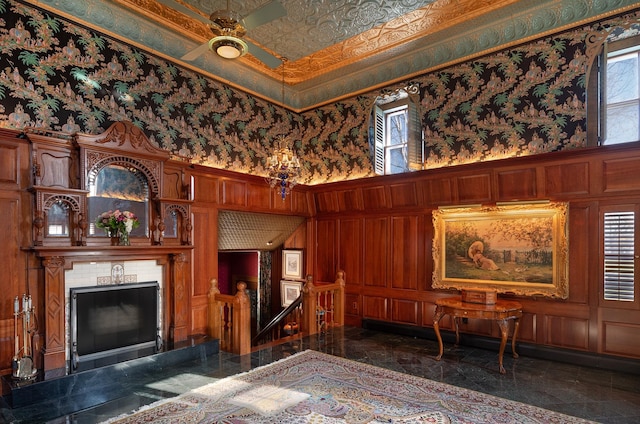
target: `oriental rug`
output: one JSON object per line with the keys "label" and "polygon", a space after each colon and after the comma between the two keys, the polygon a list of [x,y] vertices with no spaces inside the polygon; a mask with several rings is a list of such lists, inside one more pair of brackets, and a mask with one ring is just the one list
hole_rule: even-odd
{"label": "oriental rug", "polygon": [[385,369],[314,351],[307,350],[271,364],[200,387],[177,397],[157,402],[128,415],[109,419],[108,424],[161,423],[225,423],[232,424],[267,423],[350,423],[434,423],[438,424],[503,423],[533,424],[544,423],[591,423],[589,421],[521,403],[426,379]]}

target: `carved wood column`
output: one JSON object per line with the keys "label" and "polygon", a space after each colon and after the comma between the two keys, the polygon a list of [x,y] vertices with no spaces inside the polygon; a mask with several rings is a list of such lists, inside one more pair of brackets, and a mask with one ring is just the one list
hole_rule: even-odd
{"label": "carved wood column", "polygon": [[44,363],[45,379],[51,377],[65,375],[66,371],[65,350],[65,292],[64,294],[65,282],[64,270],[65,260],[63,257],[54,256],[43,258],[43,263],[45,274],[45,306],[44,304],[45,330]]}
{"label": "carved wood column", "polygon": [[172,322],[170,326],[172,330],[172,338],[173,342],[178,342],[186,340],[189,333],[190,295],[189,296],[190,280],[190,270],[188,264],[188,256],[183,253],[171,255],[171,285],[172,291],[171,302],[172,300],[171,310],[173,311]]}

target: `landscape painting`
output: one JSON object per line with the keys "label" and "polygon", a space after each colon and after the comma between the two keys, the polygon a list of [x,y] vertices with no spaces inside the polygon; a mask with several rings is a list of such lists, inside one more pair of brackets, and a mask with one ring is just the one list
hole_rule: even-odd
{"label": "landscape painting", "polygon": [[433,211],[434,236],[433,245],[434,272],[432,287],[437,288],[451,289],[476,288],[492,288],[502,293],[511,293],[519,295],[538,295],[561,298],[568,298],[568,255],[567,221],[568,203],[543,202],[541,203],[513,204],[468,208],[443,208]]}

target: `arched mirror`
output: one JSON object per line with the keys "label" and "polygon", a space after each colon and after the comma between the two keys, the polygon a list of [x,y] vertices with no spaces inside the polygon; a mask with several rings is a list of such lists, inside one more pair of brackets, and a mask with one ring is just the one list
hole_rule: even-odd
{"label": "arched mirror", "polygon": [[69,204],[61,200],[55,201],[57,202],[52,203],[47,212],[46,217],[46,237],[70,237],[71,233],[70,224],[70,211]]}
{"label": "arched mirror", "polygon": [[88,187],[89,193],[87,199],[89,217],[89,236],[105,236],[105,231],[95,225],[96,218],[102,213],[116,210],[133,212],[138,218],[140,225],[132,230],[131,237],[148,237],[149,202],[150,194],[149,185],[145,174],[133,166],[119,163],[112,163],[101,168],[92,170],[88,175]]}
{"label": "arched mirror", "polygon": [[424,148],[419,95],[419,87],[417,83],[412,83],[406,86],[391,90],[384,90],[375,100],[372,109],[369,127],[369,143],[371,160],[376,174],[383,175],[403,173],[421,169],[424,161]]}

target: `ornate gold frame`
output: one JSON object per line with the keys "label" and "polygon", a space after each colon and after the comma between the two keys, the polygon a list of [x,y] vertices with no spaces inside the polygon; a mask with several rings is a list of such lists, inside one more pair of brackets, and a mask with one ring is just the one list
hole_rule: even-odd
{"label": "ornate gold frame", "polygon": [[[434,267],[432,287],[438,289],[493,288],[499,292],[527,296],[542,296],[566,299],[569,291],[568,278],[568,203],[544,203],[511,204],[488,207],[445,208],[432,211],[434,228],[433,251]],[[489,258],[483,254],[484,244],[469,243],[475,237],[483,238],[488,247],[491,243],[511,243],[521,247],[521,251],[509,248],[490,250],[495,258]],[[547,262],[549,257],[552,262],[549,266]],[[538,259],[545,256],[547,260]]]}

